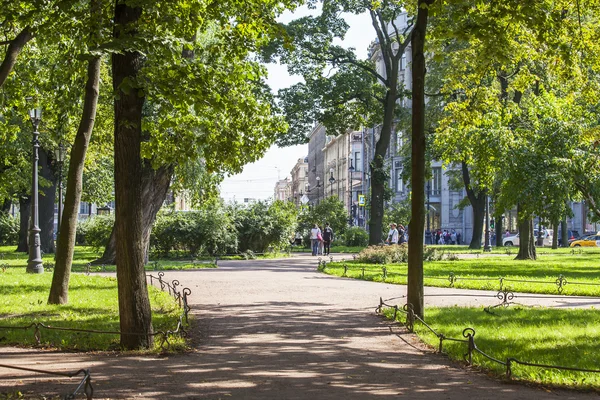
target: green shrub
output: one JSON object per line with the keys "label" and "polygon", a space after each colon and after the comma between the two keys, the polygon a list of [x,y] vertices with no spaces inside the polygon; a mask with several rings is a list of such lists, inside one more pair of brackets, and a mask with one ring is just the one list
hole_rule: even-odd
{"label": "green shrub", "polygon": [[114,215],[96,215],[86,219],[85,227],[86,231],[85,236],[85,244],[93,247],[97,250],[105,246],[109,239],[114,225]]}
{"label": "green shrub", "polygon": [[218,205],[210,209],[191,212],[169,212],[159,213],[151,234],[150,243],[152,250],[163,256],[168,256],[172,250],[183,251],[192,255],[198,255],[207,254],[212,256],[237,252],[237,233],[228,214]]}
{"label": "green shrub", "polygon": [[380,245],[374,246],[370,246],[363,250],[358,254],[357,259],[359,262],[375,264],[403,263],[408,261],[408,247],[406,243],[401,245],[394,245],[384,246]]}
{"label": "green shrub", "polygon": [[254,252],[278,251],[287,248],[295,237],[294,233],[296,228],[297,210],[294,204],[289,202],[276,201],[272,203],[260,201],[244,208],[236,208],[231,211],[236,213],[236,223],[238,232],[239,248],[242,251],[250,250]]}
{"label": "green shrub", "polygon": [[[407,243],[399,245],[384,245],[370,246],[363,250],[358,254],[357,259],[359,262],[375,264],[407,263],[408,259],[408,247]],[[444,256],[444,252],[431,247],[424,246],[423,253],[423,261],[438,261],[442,260]]]}
{"label": "green shrub", "polygon": [[0,213],[0,245],[16,245],[18,241],[19,223],[18,219],[8,214]]}
{"label": "green shrub", "polygon": [[363,229],[359,227],[350,227],[345,231],[343,238],[345,246],[367,246],[369,238],[369,234]]}
{"label": "green shrub", "polygon": [[426,261],[440,261],[442,260],[444,255],[444,251],[441,251],[431,247],[424,246],[423,256],[423,260]]}
{"label": "green shrub", "polygon": [[87,235],[91,220],[90,218],[86,218],[77,221],[76,232],[76,244],[81,245],[86,245],[87,243]]}

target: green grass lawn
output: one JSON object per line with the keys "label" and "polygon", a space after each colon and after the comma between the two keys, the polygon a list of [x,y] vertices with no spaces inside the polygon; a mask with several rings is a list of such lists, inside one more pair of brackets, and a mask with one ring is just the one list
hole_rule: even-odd
{"label": "green grass lawn", "polygon": [[[154,260],[151,258],[149,263],[145,267],[146,271],[161,270],[181,270],[190,269],[217,268],[217,265],[210,261],[215,259],[207,259],[200,262],[192,263],[191,258],[182,259],[160,259]],[[89,263],[99,258],[102,254],[102,252],[95,251],[91,246],[75,246],[72,268],[73,272],[85,272]],[[16,246],[0,246],[0,269],[3,264],[12,267],[26,267],[28,257],[28,253],[15,253]],[[90,272],[114,272],[117,268],[113,265],[109,265],[103,266],[94,265],[90,267]],[[43,254],[43,262],[45,267],[49,267],[54,265],[54,254]]]}
{"label": "green grass lawn", "polygon": [[[536,261],[518,261],[508,257],[495,256],[449,261],[440,261],[424,262],[424,281],[426,286],[448,287],[451,272],[457,278],[453,287],[468,289],[499,290],[499,277],[505,278],[503,287],[508,287],[515,292],[558,294],[556,281],[560,274],[568,280],[562,294],[573,295],[600,296],[600,268],[598,252],[585,252],[580,254],[540,255]],[[364,264],[352,261],[328,263],[324,272],[333,275],[344,276],[344,263],[348,268],[346,276],[353,278],[375,281],[383,281],[382,265]],[[407,264],[386,265],[386,283],[406,284]],[[528,280],[542,281],[546,283],[515,282]],[[584,285],[578,283],[590,283],[594,285]],[[365,270],[363,279],[363,266]]]}
{"label": "green grass lawn", "polygon": [[[0,269],[0,326],[14,329],[0,329],[0,345],[21,345],[28,346],[35,345],[34,328],[23,330],[13,328],[29,326],[33,321],[54,327],[109,331],[119,331],[117,288],[116,279],[110,277],[88,276],[84,274],[72,274],[70,279],[69,300],[68,305],[48,305],[47,301],[52,278],[52,274],[48,272],[41,274],[26,274],[24,265],[19,258],[6,257],[4,262],[10,262],[11,267]],[[41,328],[41,344],[46,347],[74,350],[110,350],[119,348],[119,335],[111,334],[98,334],[49,330]],[[174,330],[182,311],[171,295],[149,286],[149,294],[153,315],[154,331]],[[185,341],[180,338],[170,338],[171,350],[177,350],[185,347]],[[156,336],[156,346],[155,351],[159,351],[160,337]],[[82,261],[78,260],[80,266]]]}
{"label": "green grass lawn", "polygon": [[[493,314],[486,313],[480,308],[428,308],[425,312],[425,320],[433,329],[449,338],[464,339],[462,332],[467,326],[475,330],[475,343],[480,350],[492,357],[505,362],[510,357],[524,362],[596,370],[600,370],[600,311],[596,309],[574,310],[512,307],[495,309]],[[600,373],[581,372],[525,366],[512,363],[512,378],[538,383],[600,390]],[[442,351],[455,360],[464,360],[463,356],[468,352],[467,343],[445,340]],[[472,363],[503,377],[507,367],[475,353]],[[422,340],[437,350],[439,345],[439,339],[421,323],[415,322],[415,331]],[[386,308],[383,313],[389,318],[393,318],[393,309]],[[398,313],[397,319],[404,322],[406,317],[403,313]]]}
{"label": "green grass lawn", "polygon": [[[427,245],[427,247],[431,247],[445,252],[449,254],[500,254],[515,257],[519,250],[519,246],[505,247],[500,247],[492,246],[490,252],[484,252],[483,249],[469,249],[467,245]],[[550,247],[536,247],[536,252],[538,255],[557,254],[563,255],[584,254],[600,254],[600,248],[593,247],[581,248],[583,247],[575,248],[569,248],[571,247],[553,249]]]}

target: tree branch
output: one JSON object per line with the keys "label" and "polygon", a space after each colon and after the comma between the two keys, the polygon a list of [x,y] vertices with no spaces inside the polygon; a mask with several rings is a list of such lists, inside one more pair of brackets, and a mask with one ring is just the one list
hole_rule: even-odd
{"label": "tree branch", "polygon": [[[387,56],[388,49],[384,47],[385,42],[385,38],[381,28],[380,27],[374,10],[370,9],[369,11],[374,29],[375,29],[379,42],[379,46],[386,69],[386,74],[389,79],[391,72],[391,68],[390,61]],[[385,25],[383,29],[385,32]]]}
{"label": "tree branch", "polygon": [[23,48],[33,37],[33,32],[32,34],[31,29],[28,25],[10,42],[4,59],[0,67],[0,86],[1,88],[16,63],[19,54]]}

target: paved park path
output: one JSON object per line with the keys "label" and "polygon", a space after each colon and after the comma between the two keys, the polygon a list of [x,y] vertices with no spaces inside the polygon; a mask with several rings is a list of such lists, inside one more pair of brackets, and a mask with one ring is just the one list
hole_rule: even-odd
{"label": "paved park path", "polygon": [[[29,349],[0,348],[0,363],[61,371],[91,368],[95,398],[102,399],[370,399],[398,398],[415,399],[600,399],[599,394],[546,390],[489,378],[473,369],[463,367],[423,347],[414,335],[376,315],[374,311],[381,297],[388,299],[399,297],[396,302],[402,305],[406,287],[333,277],[316,272],[316,258],[308,256],[298,256],[285,260],[221,261],[217,270],[165,272],[166,280],[176,279],[193,291],[190,300],[195,321],[192,327],[194,352],[167,356],[41,352]],[[25,394],[65,394],[74,387],[74,380],[50,378],[46,376],[0,368],[0,393],[19,390]],[[489,305],[499,302],[489,296],[495,293],[426,288],[426,303],[430,305],[452,304]],[[555,306],[600,306],[598,299],[575,299],[569,305],[556,296],[534,296],[520,301]],[[461,298],[441,295],[461,293]]]}

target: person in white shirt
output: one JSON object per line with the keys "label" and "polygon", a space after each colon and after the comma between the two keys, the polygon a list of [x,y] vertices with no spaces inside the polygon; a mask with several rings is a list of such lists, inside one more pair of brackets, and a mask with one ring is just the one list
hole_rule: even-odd
{"label": "person in white shirt", "polygon": [[311,229],[310,238],[311,241],[312,255],[315,256],[318,254],[319,245],[320,239],[319,241],[319,236],[321,236],[321,231],[318,226],[319,225],[315,224],[314,228]]}
{"label": "person in white shirt", "polygon": [[391,244],[398,244],[399,234],[397,229],[396,228],[397,225],[393,222],[390,226],[390,228],[386,242],[386,243]]}

